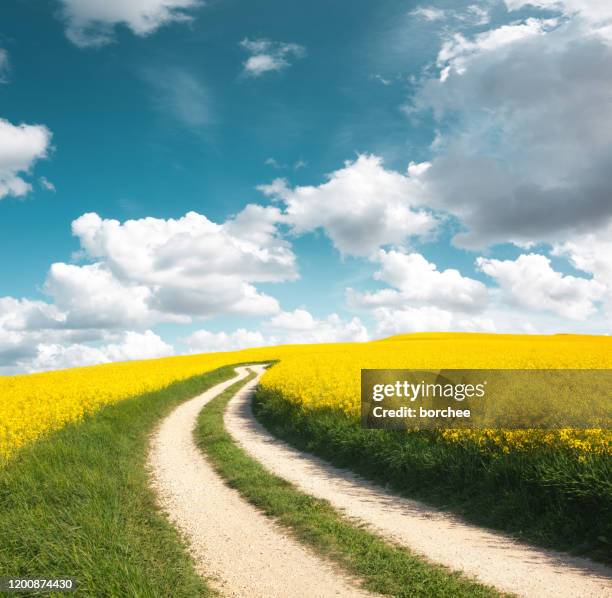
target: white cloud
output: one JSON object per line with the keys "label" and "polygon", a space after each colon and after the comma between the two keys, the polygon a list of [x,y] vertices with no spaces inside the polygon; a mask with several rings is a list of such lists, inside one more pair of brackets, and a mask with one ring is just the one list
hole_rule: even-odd
{"label": "white cloud", "polygon": [[575,268],[592,275],[594,281],[606,287],[603,299],[604,306],[609,321],[612,328],[612,259],[612,223],[603,229],[595,232],[577,235],[562,243],[554,244],[552,255],[566,257]]}
{"label": "white cloud", "polygon": [[[132,331],[112,333],[106,330],[78,329],[73,327],[66,314],[58,306],[37,300],[17,299],[10,297],[0,297],[0,373],[12,373],[16,371],[36,371],[125,360],[150,358],[172,354],[172,348],[151,331],[137,332]],[[94,301],[100,298],[93,296]]]}
{"label": "white cloud", "polygon": [[45,177],[43,176],[39,178],[39,182],[42,188],[48,191],[56,192],[56,188],[54,184]]}
{"label": "white cloud", "polygon": [[223,332],[214,333],[204,329],[196,331],[184,339],[190,353],[198,353],[228,351],[232,351],[255,347],[263,346],[269,344],[260,331],[251,331],[241,328],[229,333]]}
{"label": "white cloud", "polygon": [[451,311],[432,306],[423,306],[421,307],[407,307],[400,309],[396,309],[385,307],[376,308],[373,313],[377,323],[377,333],[382,336],[413,332],[444,331],[497,332],[493,319],[486,317],[468,317],[456,314]]}
{"label": "white cloud", "polygon": [[193,18],[188,11],[204,4],[199,0],[61,0],[63,7],[62,13],[66,23],[66,36],[78,47],[95,47],[110,43],[114,38],[114,30],[117,25],[123,25],[139,36],[147,36],[167,23],[189,21]]}
{"label": "white cloud", "polygon": [[567,257],[575,268],[593,275],[594,279],[603,284],[607,285],[612,295],[612,223],[606,228],[595,232],[578,235],[562,243],[555,244],[552,255]]}
{"label": "white cloud", "polygon": [[271,157],[270,157],[265,160],[264,164],[270,166],[275,169],[280,169],[284,168],[275,158]]}
{"label": "white cloud", "polygon": [[170,115],[180,123],[190,128],[195,129],[211,124],[214,120],[213,111],[213,101],[208,89],[193,73],[183,68],[157,68],[155,69],[147,69],[142,72],[143,79],[152,87],[152,101],[160,113],[165,116]]}
{"label": "white cloud", "polygon": [[452,20],[456,24],[465,24],[471,26],[480,26],[489,23],[490,19],[490,2],[483,2],[484,5],[473,4],[466,7],[454,10],[450,9],[443,9],[431,6],[420,6],[411,11],[409,15],[431,23]]}
{"label": "white cloud", "polygon": [[368,331],[357,316],[349,320],[344,320],[335,313],[321,319],[315,318],[311,313],[304,309],[299,308],[289,312],[285,311],[262,323],[261,330],[248,330],[240,328],[232,332],[212,332],[204,329],[196,331],[183,340],[190,353],[213,351],[227,351],[271,345],[346,342],[363,342],[369,340]]}
{"label": "white cloud", "polygon": [[326,343],[333,342],[361,342],[369,340],[368,331],[359,318],[355,317],[348,321],[333,313],[323,319],[316,318],[305,309],[297,309],[290,312],[282,312],[263,324],[264,329],[268,330],[273,334],[270,344]]}
{"label": "white cloud", "polygon": [[280,71],[291,65],[290,60],[302,58],[305,56],[306,52],[305,48],[299,44],[278,42],[265,39],[259,39],[251,40],[246,38],[239,43],[250,55],[243,65],[245,73],[253,77],[257,77],[267,72]]}
{"label": "white cloud", "polygon": [[283,179],[276,179],[272,184],[259,186],[258,189],[266,195],[280,199],[285,205],[285,222],[291,226],[295,234],[302,234],[322,228],[338,250],[345,255],[367,256],[382,246],[402,243],[411,236],[424,235],[432,230],[436,222],[431,214],[417,208],[421,191],[419,183],[415,181],[410,172],[406,175],[384,168],[381,158],[371,155],[361,155],[354,161],[345,163],[344,167],[330,174],[326,182],[318,186],[299,186],[292,189]]}
{"label": "white cloud", "polygon": [[[250,205],[223,224],[217,224],[192,211],[179,219],[147,218],[123,222],[102,219],[95,213],[86,214],[73,222],[73,233],[79,238],[85,257],[95,262],[98,273],[105,271],[125,289],[125,294],[138,313],[144,313],[140,307],[143,303],[151,310],[171,315],[206,317],[218,314],[269,315],[278,311],[278,304],[274,298],[258,292],[253,283],[285,281],[296,278],[295,257],[288,243],[277,236],[276,222],[281,218],[278,208]],[[84,273],[89,266],[80,266]]]}
{"label": "white cloud", "polygon": [[526,6],[530,6],[548,10],[556,10],[564,13],[565,15],[570,16],[577,14],[594,22],[601,22],[612,17],[612,6],[608,0],[505,0],[505,4],[509,10],[514,11],[518,10]]}
{"label": "white cloud", "polygon": [[161,321],[173,319],[151,309],[149,304],[152,294],[151,289],[144,285],[121,283],[102,263],[80,266],[61,263],[52,263],[43,289],[54,301],[55,306],[64,314],[65,327],[74,329],[85,328],[108,329],[133,326],[145,326]]}
{"label": "white cloud", "polygon": [[[83,264],[53,263],[50,268],[43,289],[52,302],[0,297],[0,368],[38,369],[64,363],[81,351],[83,357],[72,364],[96,362],[147,356],[145,344],[148,339],[156,355],[165,349],[150,336],[138,336],[139,332],[162,322],[184,323],[221,314],[255,316],[272,316],[281,310],[276,299],[257,290],[255,283],[289,281],[297,277],[295,257],[289,244],[279,237],[277,227],[283,218],[279,208],[247,205],[242,211],[219,225],[194,212],[177,219],[106,220],[91,212],[73,221],[73,233],[79,238],[81,249],[74,258],[91,262]],[[107,342],[123,330],[137,330],[119,344],[113,343],[103,346],[84,344]]]}
{"label": "white cloud", "polygon": [[37,353],[34,358],[21,363],[20,367],[29,372],[52,370],[113,362],[156,358],[169,356],[174,354],[173,347],[165,342],[149,329],[143,333],[128,331],[123,334],[119,343],[112,343],[98,347],[78,343],[68,345],[40,343],[36,349]]}
{"label": "white cloud", "polygon": [[372,292],[358,293],[349,288],[348,293],[349,303],[364,307],[401,307],[418,303],[443,307],[464,311],[482,311],[486,306],[488,299],[488,293],[485,285],[478,281],[461,275],[457,269],[449,269],[438,271],[436,265],[426,260],[420,253],[407,253],[397,250],[384,251],[380,250],[375,258],[381,265],[381,269],[374,274],[374,278],[391,285],[392,289],[388,288]]}
{"label": "white cloud", "polygon": [[490,21],[490,14],[488,6],[480,6],[475,4],[468,6],[465,14],[463,16],[463,20],[467,21],[474,26],[478,26],[488,24]]}
{"label": "white cloud", "polygon": [[9,68],[9,59],[8,52],[0,47],[0,83],[5,83],[7,75]]}
{"label": "white cloud", "polygon": [[446,15],[445,11],[439,8],[431,6],[419,6],[410,12],[410,15],[431,22],[445,19]]}
{"label": "white cloud", "polygon": [[482,53],[494,52],[498,51],[508,44],[512,44],[539,35],[543,35],[557,25],[557,20],[542,20],[531,18],[524,22],[507,25],[478,34],[472,39],[468,39],[461,33],[454,34],[451,39],[444,42],[438,54],[437,63],[440,73],[440,80],[445,81],[451,73],[462,75],[467,72],[472,60],[477,60]]}
{"label": "white cloud", "polygon": [[31,189],[31,185],[23,176],[29,174],[36,161],[47,157],[50,150],[51,133],[44,125],[29,125],[25,124],[15,125],[4,119],[0,119],[0,200],[9,195],[17,197],[25,196]]}
{"label": "white cloud", "polygon": [[584,320],[597,312],[596,302],[602,299],[605,291],[605,286],[594,280],[564,275],[552,269],[550,259],[543,255],[530,253],[521,255],[515,260],[499,260],[479,257],[476,265],[485,273],[495,279],[508,299],[515,304],[535,310],[547,310],[564,317],[576,320]]}
{"label": "white cloud", "polygon": [[[418,177],[428,204],[433,208],[450,212],[459,219],[464,229],[453,240],[458,245],[474,249],[498,243],[556,242],[603,227],[612,219],[608,180],[612,159],[612,129],[601,124],[612,121],[612,29],[607,22],[611,5],[577,1],[560,3],[536,2],[539,6],[562,7],[566,12],[553,18],[532,18],[500,26],[473,36],[455,35],[443,44],[438,57],[439,74],[423,81],[408,110],[411,116],[432,111],[439,131],[430,168]],[[527,3],[513,2],[515,9]]]}

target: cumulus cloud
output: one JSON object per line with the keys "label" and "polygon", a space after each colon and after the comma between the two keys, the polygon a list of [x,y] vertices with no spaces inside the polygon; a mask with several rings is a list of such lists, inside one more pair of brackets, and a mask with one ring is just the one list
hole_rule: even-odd
{"label": "cumulus cloud", "polygon": [[[65,312],[56,305],[39,300],[19,299],[11,297],[0,297],[0,372],[5,373],[36,371],[135,359],[141,359],[164,356],[173,353],[173,348],[150,330],[141,332],[129,331],[110,332],[104,329],[74,329]],[[94,294],[92,301],[98,299]]]}
{"label": "cumulus cloud", "polygon": [[6,196],[23,197],[31,190],[32,186],[24,177],[30,173],[37,160],[46,158],[50,150],[51,133],[44,125],[29,125],[25,124],[15,125],[4,119],[0,119],[0,200]]}
{"label": "cumulus cloud", "polygon": [[64,327],[75,329],[86,328],[109,329],[132,326],[145,326],[164,319],[163,315],[152,310],[148,303],[152,294],[150,288],[144,285],[121,283],[102,263],[80,266],[60,262],[51,265],[43,290],[54,300],[54,304],[64,315]]}
{"label": "cumulus cloud", "polygon": [[66,36],[78,47],[94,47],[103,45],[113,41],[115,26],[120,25],[128,27],[133,33],[139,36],[149,35],[163,25],[173,22],[184,22],[192,19],[190,10],[202,5],[201,0],[60,0],[62,4],[62,14],[66,24]]}
{"label": "cumulus cloud", "polygon": [[[412,116],[432,111],[439,131],[429,168],[418,176],[429,206],[455,214],[465,229],[454,239],[455,244],[473,249],[504,242],[526,243],[544,241],[555,242],[605,226],[612,217],[612,204],[609,200],[608,174],[612,165],[612,130],[604,124],[612,120],[612,29],[607,20],[610,15],[610,3],[580,1],[548,2],[541,0],[529,4],[561,11],[554,17],[530,18],[497,27],[469,37],[457,33],[443,44],[438,56],[438,75],[424,80],[407,110]],[[511,9],[517,9],[528,3],[517,1],[507,3]]]}
{"label": "cumulus cloud", "polygon": [[345,342],[361,342],[369,340],[368,331],[359,318],[355,317],[349,320],[342,319],[338,314],[333,313],[324,318],[317,318],[301,307],[292,311],[284,311],[262,323],[261,330],[249,330],[241,328],[231,332],[212,332],[204,329],[196,331],[183,340],[189,352],[226,351],[270,345]]}
{"label": "cumulus cloud", "polygon": [[52,330],[61,326],[65,318],[57,308],[42,301],[35,301],[10,297],[0,297],[0,368],[16,361],[34,357],[36,353],[36,342],[42,340],[44,331]]}
{"label": "cumulus cloud", "polygon": [[369,340],[369,336],[366,328],[357,316],[349,320],[344,320],[337,314],[333,313],[323,319],[316,318],[306,310],[298,308],[293,311],[280,313],[262,325],[273,335],[273,341],[285,344],[340,342],[361,342]]}
{"label": "cumulus cloud", "polygon": [[543,255],[530,253],[521,255],[515,260],[501,260],[479,257],[476,264],[485,273],[495,279],[508,299],[518,305],[537,310],[548,310],[561,316],[575,320],[584,320],[597,312],[596,303],[604,297],[605,286],[595,280],[564,275],[554,270],[551,266],[550,259]]}
{"label": "cumulus cloud", "polygon": [[73,232],[80,240],[84,257],[95,262],[92,266],[75,266],[71,274],[88,277],[95,271],[99,278],[103,272],[111,289],[119,284],[137,314],[146,314],[146,310],[178,316],[208,317],[217,314],[268,315],[277,312],[279,308],[275,299],[256,290],[255,283],[291,280],[297,276],[294,255],[289,245],[277,235],[276,222],[281,218],[278,208],[249,205],[240,213],[220,225],[193,211],[178,219],[147,218],[123,222],[103,219],[94,213],[86,214],[74,221]]}
{"label": "cumulus cloud", "polygon": [[229,333],[223,332],[212,332],[204,329],[196,331],[184,339],[184,343],[186,344],[190,353],[203,353],[208,352],[231,351],[263,346],[269,343],[260,331],[251,331],[241,328]]}
{"label": "cumulus cloud", "polygon": [[372,292],[359,293],[348,288],[349,303],[361,307],[403,307],[409,305],[424,304],[450,308],[461,311],[482,311],[486,306],[488,299],[488,293],[485,285],[478,281],[461,275],[457,269],[438,270],[435,264],[429,262],[419,253],[408,253],[398,250],[380,250],[374,259],[382,266],[374,275],[374,279],[387,283],[392,287]]}
{"label": "cumulus cloud", "polygon": [[344,167],[328,175],[327,181],[318,186],[298,186],[291,189],[283,179],[277,179],[269,185],[262,185],[257,188],[266,195],[279,199],[285,204],[285,222],[290,225],[295,234],[302,234],[322,228],[338,250],[344,255],[368,256],[382,246],[400,244],[411,236],[428,234],[435,227],[436,220],[430,213],[418,208],[421,189],[414,177],[414,167],[405,174],[385,169],[381,158],[373,155],[361,155],[354,161],[347,161]]}
{"label": "cumulus cloud", "polygon": [[377,331],[379,335],[384,336],[412,332],[451,331],[496,332],[496,327],[493,319],[486,317],[467,317],[463,315],[458,315],[449,310],[442,309],[434,306],[423,306],[421,307],[407,307],[400,309],[385,307],[376,308],[373,313],[375,319],[377,323]]}
{"label": "cumulus cloud", "polygon": [[594,232],[578,235],[563,242],[554,245],[552,253],[557,256],[562,256],[568,258],[574,267],[584,272],[592,274],[594,279],[608,287],[612,296],[612,258],[612,223],[605,228]]}
{"label": "cumulus cloud", "polygon": [[277,42],[262,38],[253,40],[246,38],[240,42],[241,47],[247,51],[250,55],[243,65],[245,73],[250,76],[257,77],[269,72],[280,71],[290,66],[292,59],[304,58],[306,51],[300,44]]}
{"label": "cumulus cloud", "polygon": [[[156,356],[166,349],[151,336],[141,332],[163,322],[185,323],[222,314],[266,317],[279,313],[280,307],[275,298],[257,290],[256,284],[291,280],[297,277],[295,257],[288,242],[280,237],[278,227],[283,218],[279,208],[272,206],[248,205],[220,225],[193,211],[178,219],[146,218],[122,222],[102,218],[94,213],[85,214],[72,223],[73,234],[79,239],[81,250],[75,254],[76,264],[58,262],[51,265],[42,289],[51,301],[45,301],[0,297],[0,368],[42,369],[47,364],[60,364],[82,350],[82,357],[73,364],[134,358],[128,349],[141,341],[142,346],[132,354],[147,358],[145,346],[149,340]],[[127,330],[136,331],[119,343],[99,345]],[[220,338],[216,343],[227,344],[227,339]],[[45,346],[44,354],[38,349]]]}
{"label": "cumulus cloud", "polygon": [[31,359],[19,364],[25,371],[31,372],[51,370],[113,362],[156,358],[169,356],[174,354],[173,347],[165,342],[157,335],[150,330],[143,332],[126,331],[118,342],[97,347],[78,343],[68,345],[43,343],[39,344],[36,348],[36,355]]}
{"label": "cumulus cloud", "polygon": [[605,292],[602,300],[609,324],[608,329],[612,324],[612,261],[610,257],[612,253],[612,222],[606,228],[593,232],[575,236],[561,243],[553,245],[552,255],[566,257],[575,268],[591,275],[594,281],[605,287]]}

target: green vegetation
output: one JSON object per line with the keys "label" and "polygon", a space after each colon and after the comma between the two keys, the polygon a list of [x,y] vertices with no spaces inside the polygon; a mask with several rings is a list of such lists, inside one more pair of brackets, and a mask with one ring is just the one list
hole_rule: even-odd
{"label": "green vegetation", "polygon": [[301,541],[309,545],[325,557],[333,559],[351,573],[363,579],[366,589],[386,595],[415,598],[460,597],[481,597],[498,595],[494,590],[466,579],[460,574],[429,563],[405,549],[386,542],[377,536],[350,522],[331,507],[328,502],[314,498],[297,490],[289,483],[271,474],[242,450],[225,430],[223,420],[224,410],[229,400],[247,380],[235,384],[208,404],[200,414],[196,431],[196,439],[200,447],[205,451],[220,475],[250,502],[290,531]]}
{"label": "green vegetation", "polygon": [[390,487],[395,491],[457,513],[478,524],[508,531],[527,541],[587,555],[604,562],[612,562],[612,462],[604,455],[587,455],[582,462],[573,455],[556,447],[527,451],[483,451],[474,443],[445,442],[436,431],[412,432],[362,429],[357,419],[333,408],[305,409],[276,392],[259,389],[254,400],[254,410],[257,418],[274,434],[301,449],[317,455],[340,467],[350,468],[369,479]]}
{"label": "green vegetation", "polygon": [[80,596],[119,596],[191,598],[210,595],[211,591],[197,574],[178,534],[156,507],[145,466],[149,436],[159,420],[178,404],[233,376],[233,366],[223,368],[176,383],[164,389],[107,406],[79,423],[73,423],[21,449],[0,473],[0,576],[76,577]]}

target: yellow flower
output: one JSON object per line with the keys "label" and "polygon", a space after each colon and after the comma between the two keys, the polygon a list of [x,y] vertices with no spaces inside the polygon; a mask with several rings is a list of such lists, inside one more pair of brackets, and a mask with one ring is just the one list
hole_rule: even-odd
{"label": "yellow flower", "polygon": [[[267,388],[279,391],[288,399],[308,409],[332,407],[357,417],[360,407],[360,369],[367,368],[439,369],[445,368],[612,368],[612,338],[603,337],[559,335],[555,336],[431,333],[404,335],[376,342],[268,347],[234,352],[175,357],[155,360],[111,364],[29,375],[0,377],[0,459],[8,457],[19,447],[71,421],[77,421],[107,404],[114,403],[229,364],[271,360],[280,361],[263,376],[262,384]],[[612,432],[599,430],[557,430],[553,431],[519,430],[489,430],[443,430],[439,436],[443,442],[473,443],[483,450],[528,451],[544,446],[552,450],[570,450],[581,456],[588,453],[612,455]]]}

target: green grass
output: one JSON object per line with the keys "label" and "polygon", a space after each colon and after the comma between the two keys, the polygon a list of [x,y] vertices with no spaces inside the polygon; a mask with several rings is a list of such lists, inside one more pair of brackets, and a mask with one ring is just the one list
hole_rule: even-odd
{"label": "green grass", "polygon": [[466,579],[460,574],[439,566],[430,564],[405,549],[393,545],[349,521],[332,508],[328,502],[314,498],[299,491],[289,483],[271,474],[236,445],[224,428],[223,414],[228,401],[247,380],[234,385],[207,405],[200,414],[196,431],[196,441],[212,462],[218,472],[230,486],[236,489],[250,502],[287,529],[301,541],[309,545],[322,555],[335,561],[349,572],[364,580],[365,587],[372,591],[392,596],[417,598],[498,596],[494,590]]}
{"label": "green grass", "polygon": [[160,419],[178,404],[233,376],[233,366],[224,368],[174,384],[164,389],[107,406],[79,423],[70,425],[20,450],[0,473],[0,576],[76,576],[80,596],[118,596],[192,598],[211,595],[211,591],[198,575],[179,535],[155,506],[154,494],[149,487],[145,465],[149,436]]}
{"label": "green grass", "polygon": [[612,461],[604,456],[593,455],[581,464],[573,456],[552,448],[524,452],[485,452],[470,443],[462,444],[441,441],[435,431],[362,430],[359,420],[334,409],[305,410],[278,393],[259,389],[254,402],[255,416],[273,433],[299,448],[317,455],[340,467],[348,468],[403,495],[418,499],[454,512],[475,523],[507,531],[524,540],[537,544],[583,554],[604,562],[612,562]]}

